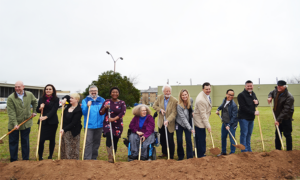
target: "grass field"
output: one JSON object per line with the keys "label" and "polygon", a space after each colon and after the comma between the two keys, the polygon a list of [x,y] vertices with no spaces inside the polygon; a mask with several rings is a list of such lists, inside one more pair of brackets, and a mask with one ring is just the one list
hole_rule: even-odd
{"label": "grass field", "polygon": [[[259,107],[260,114],[260,118],[262,129],[265,147],[266,151],[271,151],[275,149],[274,141],[275,135],[275,131],[274,122],[272,114],[270,107]],[[210,119],[215,146],[221,148],[221,122],[219,118],[215,113],[217,107],[213,107]],[[296,107],[295,109],[293,125],[293,149],[300,150],[300,107]],[[33,118],[34,124],[31,129],[30,138],[30,160],[35,160],[35,156],[37,140],[38,126],[36,123],[38,119],[38,117]],[[260,136],[258,123],[256,117],[252,136],[251,145],[253,152],[262,152],[262,146]],[[0,144],[0,162],[9,162],[10,156],[9,150],[8,137],[3,140],[5,144]],[[116,154],[116,161],[127,161],[127,147],[123,144],[123,140],[124,139],[120,139],[118,143],[118,151]],[[0,112],[0,136],[1,136],[8,132],[7,127],[8,121],[8,117],[6,112]],[[127,109],[126,114],[124,117],[124,130],[121,138],[126,138],[128,127],[130,122],[133,117],[131,109]],[[99,152],[98,160],[107,160],[107,155],[105,145],[105,141],[106,139],[102,137]],[[44,159],[47,159],[49,152],[49,141],[46,141],[43,155]],[[58,149],[58,129],[56,136],[56,145],[54,154],[52,159],[57,159]],[[208,149],[212,147],[210,136],[207,135],[207,155],[211,155]],[[81,132],[81,136],[80,159],[81,159],[82,146],[83,142],[84,132],[83,128]],[[240,130],[238,126],[236,133],[236,138],[239,144]],[[20,144],[19,146],[19,160],[22,160]],[[157,147],[157,154],[160,155],[161,153],[161,147]],[[227,146],[227,152],[230,152],[229,143],[229,139],[228,137]],[[61,110],[59,110],[58,113],[59,121],[61,116]],[[176,133],[174,133],[175,144],[176,148]],[[175,148],[175,159],[177,159],[177,154]],[[241,153],[238,149],[236,153]],[[283,140],[285,144],[285,139],[283,136]],[[152,112],[154,113],[154,111],[151,107]],[[156,128],[157,130],[157,123]],[[83,122],[83,116],[82,119]]]}

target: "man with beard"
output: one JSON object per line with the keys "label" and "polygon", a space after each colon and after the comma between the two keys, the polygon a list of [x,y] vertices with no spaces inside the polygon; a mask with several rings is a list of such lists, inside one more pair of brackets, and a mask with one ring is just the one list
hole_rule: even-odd
{"label": "man with beard", "polygon": [[[170,159],[173,159],[174,157],[175,146],[174,141],[175,121],[177,114],[177,105],[178,101],[172,96],[171,95],[171,88],[168,84],[162,87],[163,95],[158,96],[153,106],[153,108],[159,115],[158,122],[159,132],[161,136],[160,140],[162,148],[162,156],[158,156],[161,157],[167,157],[166,132],[168,137],[169,146],[170,154]],[[165,128],[162,126],[167,126],[167,132],[166,131],[165,133]],[[166,119],[165,123],[164,121],[164,115]]]}
{"label": "man with beard", "polygon": [[245,146],[245,150],[241,150],[241,152],[252,152],[251,147],[251,137],[253,129],[255,116],[259,115],[259,111],[256,111],[256,107],[259,103],[255,94],[253,91],[253,82],[249,80],[245,82],[245,87],[244,91],[239,94],[237,98],[238,100],[239,108],[238,113],[238,117],[240,125],[240,144],[242,144]]}
{"label": "man with beard", "polygon": [[100,115],[99,112],[105,99],[99,96],[98,95],[98,89],[95,85],[91,85],[89,89],[89,96],[88,96],[83,100],[82,101],[82,107],[81,105],[83,116],[84,114],[84,128],[86,128],[86,124],[88,112],[88,108],[90,107],[89,121],[88,125],[86,141],[84,159],[87,160],[96,160],[98,156],[98,150],[100,145],[102,132],[103,130],[103,122],[105,115]]}
{"label": "man with beard", "polygon": [[[279,126],[280,133],[284,132],[283,133],[286,138],[286,143],[287,149],[288,151],[292,150],[292,135],[291,137],[292,129],[292,119],[294,111],[294,98],[291,93],[290,93],[286,87],[286,82],[282,80],[281,80],[277,82],[277,86],[274,90],[269,93],[268,97],[268,101],[269,105],[272,101],[273,98],[274,100],[274,105],[273,110],[275,114],[276,120],[275,125]],[[277,130],[275,130],[275,148],[279,150],[281,150],[281,145]]]}

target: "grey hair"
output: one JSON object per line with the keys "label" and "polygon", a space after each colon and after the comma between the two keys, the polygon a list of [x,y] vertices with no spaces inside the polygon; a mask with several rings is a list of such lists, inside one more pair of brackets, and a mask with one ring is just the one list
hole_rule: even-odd
{"label": "grey hair", "polygon": [[147,111],[147,115],[151,115],[151,111],[149,107],[147,105],[143,104],[139,104],[139,105],[134,107],[132,111],[133,115],[136,116],[140,116],[141,112],[141,108],[144,107],[145,107]]}
{"label": "grey hair", "polygon": [[172,92],[172,89],[170,85],[167,84],[162,87],[162,91],[164,91],[165,87],[169,87]]}
{"label": "grey hair", "polygon": [[96,88],[97,90],[98,92],[98,90],[97,86],[93,85],[92,84],[89,88],[89,92],[91,89],[92,88]]}

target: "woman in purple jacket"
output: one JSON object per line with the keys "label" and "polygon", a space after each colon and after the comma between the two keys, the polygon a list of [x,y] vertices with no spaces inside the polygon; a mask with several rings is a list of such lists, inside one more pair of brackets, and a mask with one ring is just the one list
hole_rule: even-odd
{"label": "woman in purple jacket", "polygon": [[138,159],[140,141],[142,141],[141,158],[141,160],[147,160],[148,158],[148,146],[154,142],[155,140],[154,130],[155,126],[155,122],[151,115],[150,114],[151,112],[148,106],[147,106],[143,104],[137,106],[133,109],[133,113],[134,117],[131,122],[129,126],[129,129],[130,127],[132,133],[129,136],[129,141],[131,145],[130,147],[131,153],[129,157],[129,159],[133,160]]}

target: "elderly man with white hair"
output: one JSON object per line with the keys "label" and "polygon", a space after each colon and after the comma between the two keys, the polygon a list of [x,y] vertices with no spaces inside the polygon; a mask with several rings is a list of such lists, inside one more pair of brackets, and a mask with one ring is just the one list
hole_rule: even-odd
{"label": "elderly man with white hair", "polygon": [[[9,134],[9,143],[10,157],[11,155],[10,161],[12,162],[18,160],[18,153],[19,137],[21,134],[22,160],[29,160],[29,153],[30,149],[29,136],[31,127],[33,123],[31,119],[25,123],[21,126],[17,126],[27,119],[32,116],[36,116],[37,100],[34,95],[30,92],[24,90],[24,85],[22,81],[17,81],[15,84],[15,92],[10,95],[7,100],[7,108],[9,120],[8,123],[8,131],[9,131],[15,128],[18,129]],[[33,109],[33,114],[31,111],[31,104]]]}
{"label": "elderly man with white hair", "polygon": [[84,128],[86,128],[86,125],[88,113],[88,108],[90,107],[89,121],[88,125],[86,142],[85,149],[84,159],[87,160],[96,160],[98,156],[98,150],[100,145],[102,132],[103,130],[103,123],[105,115],[100,115],[99,112],[105,100],[105,99],[98,95],[98,90],[97,86],[93,85],[92,84],[89,88],[89,96],[82,100],[82,104],[81,109],[82,109],[82,113],[84,116]]}
{"label": "elderly man with white hair", "polygon": [[[177,105],[178,101],[172,96],[171,95],[171,87],[168,85],[164,85],[162,89],[163,93],[163,95],[158,96],[153,106],[154,110],[159,114],[158,122],[159,132],[161,136],[160,140],[162,148],[162,156],[159,157],[167,157],[166,132],[168,137],[169,146],[170,154],[170,158],[173,159],[174,157],[175,146],[174,141],[175,121],[177,113]],[[166,131],[165,133],[165,129],[162,125],[167,126],[167,132]],[[165,123],[164,121],[164,115],[166,119]]]}

